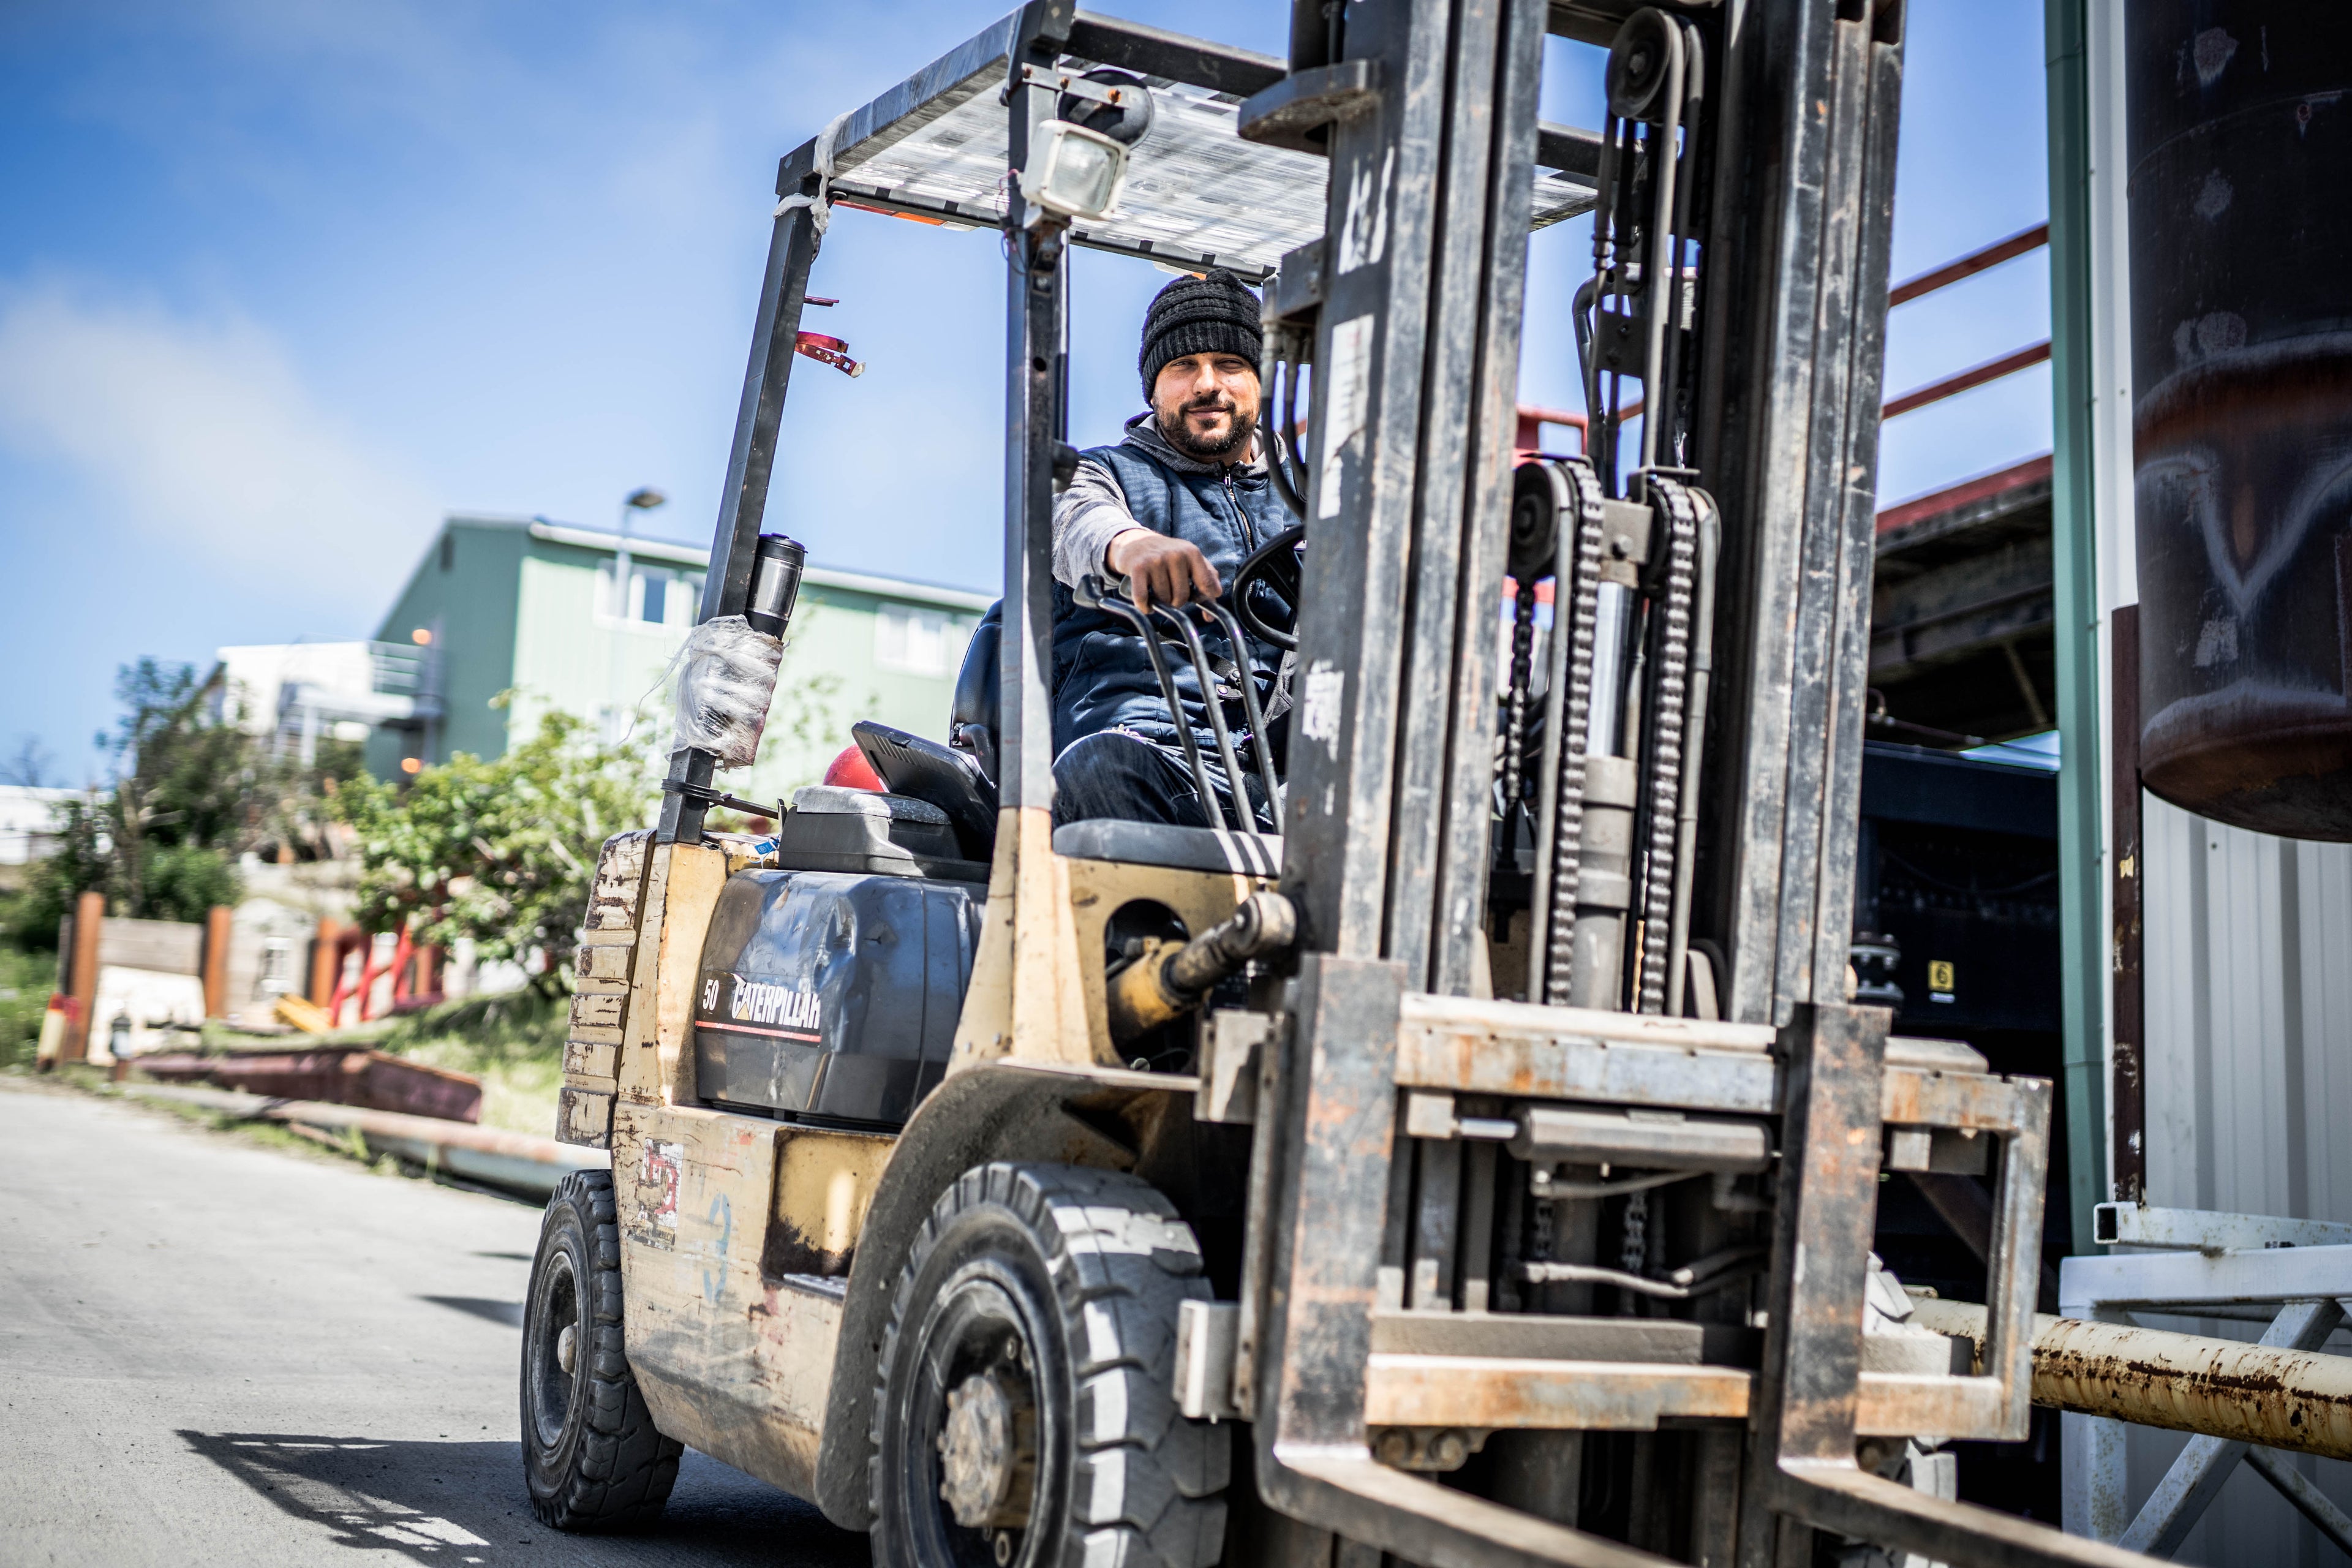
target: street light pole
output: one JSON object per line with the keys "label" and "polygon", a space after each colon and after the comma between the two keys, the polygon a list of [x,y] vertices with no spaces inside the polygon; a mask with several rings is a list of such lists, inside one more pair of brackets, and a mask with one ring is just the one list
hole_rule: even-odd
{"label": "street light pole", "polygon": [[633,564],[631,550],[631,531],[635,514],[664,506],[667,499],[665,494],[649,487],[640,487],[623,500],[620,514],[620,543],[616,556],[615,579],[619,607],[616,614],[623,621],[629,617],[630,577]]}
{"label": "street light pole", "polygon": [[[625,665],[626,635],[631,621],[633,576],[632,526],[635,514],[666,505],[667,495],[650,487],[640,487],[624,498],[620,509],[620,540],[616,553],[614,576],[616,622],[614,659]],[[608,689],[605,729],[607,741],[619,739],[621,707],[617,683]]]}

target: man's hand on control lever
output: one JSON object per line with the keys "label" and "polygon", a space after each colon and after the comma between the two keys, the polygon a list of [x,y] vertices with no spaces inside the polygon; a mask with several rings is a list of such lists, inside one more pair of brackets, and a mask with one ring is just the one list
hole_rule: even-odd
{"label": "man's hand on control lever", "polygon": [[1131,595],[1139,609],[1148,614],[1155,602],[1179,607],[1194,598],[1213,599],[1221,595],[1222,586],[1218,574],[1201,551],[1191,542],[1137,527],[1116,535],[1105,551],[1105,563],[1112,574],[1128,579]]}

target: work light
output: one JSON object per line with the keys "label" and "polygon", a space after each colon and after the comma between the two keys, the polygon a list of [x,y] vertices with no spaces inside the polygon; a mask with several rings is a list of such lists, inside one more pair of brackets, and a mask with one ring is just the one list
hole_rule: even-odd
{"label": "work light", "polygon": [[1127,169],[1128,150],[1111,137],[1064,120],[1045,121],[1034,132],[1029,160],[1021,175],[1021,191],[1026,202],[1067,218],[1101,219],[1118,201]]}

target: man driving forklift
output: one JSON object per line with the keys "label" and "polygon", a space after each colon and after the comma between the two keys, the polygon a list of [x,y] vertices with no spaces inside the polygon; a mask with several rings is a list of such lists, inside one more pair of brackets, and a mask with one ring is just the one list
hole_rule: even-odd
{"label": "man driving forklift", "polygon": [[[1146,311],[1138,365],[1149,409],[1129,420],[1121,442],[1085,452],[1054,513],[1054,720],[1057,824],[1106,816],[1198,827],[1223,826],[1231,802],[1227,780],[1210,774],[1217,804],[1202,801],[1143,637],[1128,619],[1081,602],[1076,591],[1089,575],[1114,586],[1122,579],[1141,613],[1219,597],[1244,560],[1294,521],[1269,478],[1265,435],[1258,427],[1262,334],[1259,299],[1229,270],[1214,268],[1203,277],[1183,276],[1162,289]],[[1238,747],[1261,747],[1281,773],[1282,651],[1248,636],[1247,662],[1271,735],[1249,733],[1234,659],[1219,660],[1216,695]],[[1204,748],[1213,744],[1207,699],[1188,660],[1176,659],[1171,674],[1189,724]],[[1276,811],[1254,771],[1245,777],[1253,815],[1263,831],[1276,831]]]}

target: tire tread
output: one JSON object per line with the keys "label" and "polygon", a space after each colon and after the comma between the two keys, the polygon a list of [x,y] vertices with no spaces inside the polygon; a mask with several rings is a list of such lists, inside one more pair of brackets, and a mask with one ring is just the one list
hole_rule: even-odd
{"label": "tire tread", "polygon": [[586,1347],[583,1371],[588,1385],[583,1413],[586,1424],[573,1461],[551,1494],[530,1486],[533,1511],[545,1525],[568,1531],[616,1531],[642,1525],[660,1515],[673,1489],[683,1446],[658,1432],[626,1358],[616,1205],[609,1172],[591,1170],[570,1173],[562,1180],[550,1202],[551,1217],[560,1205],[574,1207],[581,1220],[591,1276],[577,1286],[591,1300],[592,1345]]}
{"label": "tire tread", "polygon": [[1197,1239],[1163,1194],[1132,1174],[1087,1167],[998,1163],[969,1170],[944,1193],[922,1225],[893,1295],[877,1373],[869,1464],[870,1507],[877,1522],[885,1514],[884,1423],[891,1407],[888,1380],[922,1267],[950,1225],[965,1212],[992,1205],[1016,1215],[1043,1247],[1063,1318],[1075,1394],[1069,1515],[1060,1552],[1038,1558],[1059,1568],[1213,1568],[1222,1555],[1231,1460],[1231,1429],[1185,1417],[1176,1409],[1172,1391],[1178,1312],[1183,1300],[1211,1300]]}

